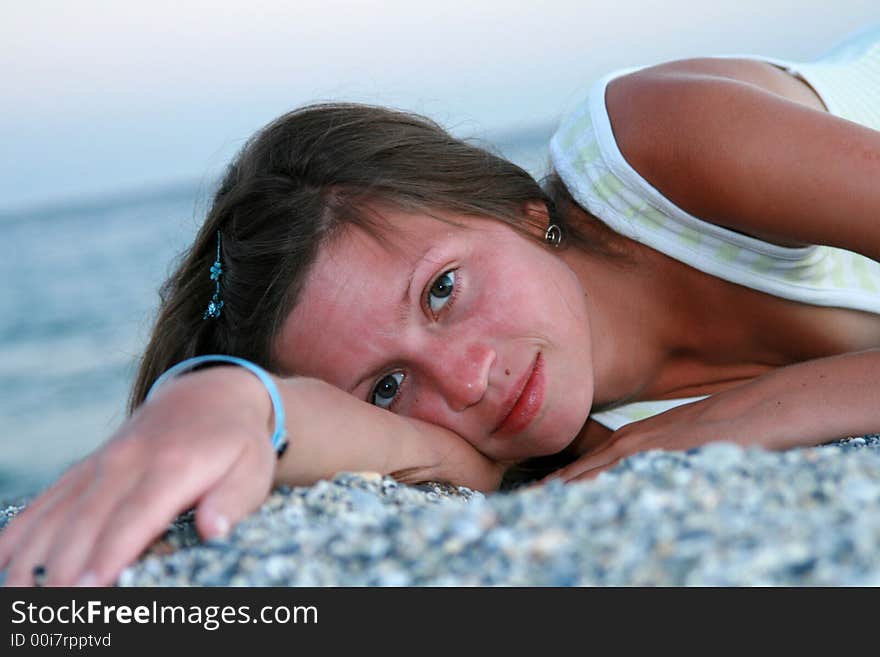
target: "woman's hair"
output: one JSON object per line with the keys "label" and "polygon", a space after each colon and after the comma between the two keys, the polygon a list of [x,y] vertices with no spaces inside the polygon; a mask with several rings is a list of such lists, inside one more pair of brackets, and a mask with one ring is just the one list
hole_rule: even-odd
{"label": "woman's hair", "polygon": [[[527,201],[545,202],[552,221],[562,226],[569,244],[596,244],[602,241],[571,226],[557,207],[575,207],[559,178],[550,176],[547,192],[522,168],[486,150],[453,137],[432,120],[408,113],[367,105],[337,103],[306,106],[279,117],[252,137],[229,166],[192,246],[181,255],[177,268],[160,289],[160,307],[129,398],[129,414],[142,403],[151,384],[162,372],[181,360],[202,354],[217,353],[241,356],[283,376],[272,352],[277,333],[295,305],[321,246],[347,224],[372,229],[377,225],[370,205],[376,202],[424,212],[442,211],[495,218],[525,231]],[[215,289],[209,273],[217,254],[217,230],[221,231],[222,293],[224,304],[219,318],[206,320],[202,317]]]}

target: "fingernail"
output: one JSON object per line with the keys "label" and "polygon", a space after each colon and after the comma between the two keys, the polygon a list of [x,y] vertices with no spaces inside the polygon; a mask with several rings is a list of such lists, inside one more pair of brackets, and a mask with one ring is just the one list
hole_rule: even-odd
{"label": "fingernail", "polygon": [[215,538],[223,538],[227,536],[230,530],[230,524],[228,519],[223,515],[216,515],[213,520],[213,531],[212,536]]}
{"label": "fingernail", "polygon": [[74,586],[79,587],[93,587],[97,585],[97,577],[93,571],[89,571],[84,574],[75,582]]}

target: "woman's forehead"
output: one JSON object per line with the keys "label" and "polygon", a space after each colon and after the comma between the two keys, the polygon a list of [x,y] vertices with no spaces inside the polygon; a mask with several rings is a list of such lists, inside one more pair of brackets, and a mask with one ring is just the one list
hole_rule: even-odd
{"label": "woman's forehead", "polygon": [[334,234],[333,238],[324,244],[319,252],[313,270],[350,269],[351,264],[375,268],[380,265],[389,266],[409,265],[419,260],[427,245],[440,245],[448,240],[466,241],[480,225],[478,220],[434,212],[430,214],[404,210],[387,209],[375,214],[369,225],[347,224]]}
{"label": "woman's forehead", "polygon": [[335,235],[333,240],[323,245],[306,279],[304,292],[320,282],[342,285],[352,276],[386,276],[395,271],[404,268],[415,259],[421,245],[437,241],[435,237],[410,228],[397,231],[385,229],[379,232],[352,225]]}
{"label": "woman's forehead", "polygon": [[335,349],[355,335],[366,337],[366,333],[390,334],[395,328],[397,309],[408,288],[414,271],[425,258],[449,243],[442,237],[451,227],[434,221],[435,229],[429,231],[406,229],[387,236],[353,226],[340,233],[320,251],[307,277],[297,303],[284,322],[277,343],[278,353],[282,366],[297,373],[308,375],[326,374],[320,361],[330,344]]}

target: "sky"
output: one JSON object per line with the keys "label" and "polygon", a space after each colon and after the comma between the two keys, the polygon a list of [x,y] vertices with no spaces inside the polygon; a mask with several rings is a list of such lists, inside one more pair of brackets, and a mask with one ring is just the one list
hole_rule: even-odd
{"label": "sky", "polygon": [[480,136],[497,141],[523,130],[545,130],[602,73],[625,66],[642,65],[682,57],[715,54],[757,53],[792,59],[816,57],[847,33],[880,21],[880,2],[873,0],[741,0],[617,0],[613,2],[555,0],[520,2],[516,0],[372,1],[305,0],[193,1],[0,0],[0,216],[33,207],[59,205],[185,181],[210,182],[256,129],[291,108],[319,100],[350,100],[387,105],[430,115],[460,136]]}

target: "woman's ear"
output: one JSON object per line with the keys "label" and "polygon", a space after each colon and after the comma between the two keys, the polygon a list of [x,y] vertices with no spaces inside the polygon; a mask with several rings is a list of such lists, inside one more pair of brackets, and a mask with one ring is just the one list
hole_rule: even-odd
{"label": "woman's ear", "polygon": [[530,233],[543,240],[545,233],[547,230],[550,222],[548,209],[546,205],[543,201],[533,200],[525,202],[523,206],[523,212],[525,219],[525,224]]}

